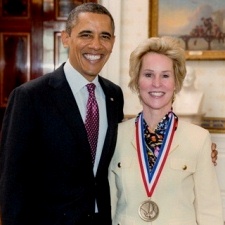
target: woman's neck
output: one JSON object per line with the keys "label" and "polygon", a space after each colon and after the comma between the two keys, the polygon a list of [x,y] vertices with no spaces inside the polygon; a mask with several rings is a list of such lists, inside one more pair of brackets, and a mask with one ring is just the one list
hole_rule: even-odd
{"label": "woman's neck", "polygon": [[167,110],[147,110],[143,109],[143,117],[148,125],[150,130],[153,132],[154,132],[157,127],[158,124],[163,118],[170,110],[171,109]]}

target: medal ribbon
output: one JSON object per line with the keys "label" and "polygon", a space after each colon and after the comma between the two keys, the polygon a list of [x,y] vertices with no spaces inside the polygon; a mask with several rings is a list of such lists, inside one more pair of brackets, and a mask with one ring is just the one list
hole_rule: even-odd
{"label": "medal ribbon", "polygon": [[136,138],[138,157],[143,181],[148,197],[151,197],[157,184],[167,158],[174,134],[177,127],[178,121],[177,117],[175,116],[173,112],[169,112],[169,124],[164,136],[159,155],[158,156],[153,168],[151,172],[148,163],[147,153],[145,145],[144,135],[143,128],[143,113],[140,113],[140,115],[136,120]]}

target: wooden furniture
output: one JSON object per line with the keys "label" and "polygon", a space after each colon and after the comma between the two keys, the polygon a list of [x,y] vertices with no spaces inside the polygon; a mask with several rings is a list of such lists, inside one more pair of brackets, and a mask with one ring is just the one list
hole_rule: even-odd
{"label": "wooden furniture", "polygon": [[1,126],[3,116],[10,92],[19,85],[53,70],[63,61],[67,58],[67,51],[62,47],[60,37],[60,32],[64,29],[67,16],[71,9],[85,2],[97,2],[97,0],[16,0],[1,0],[0,3],[0,128]]}

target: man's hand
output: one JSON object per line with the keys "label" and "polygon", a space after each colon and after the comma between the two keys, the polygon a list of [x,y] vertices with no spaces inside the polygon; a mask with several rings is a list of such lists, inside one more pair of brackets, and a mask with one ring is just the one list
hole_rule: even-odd
{"label": "man's hand", "polygon": [[214,143],[212,143],[211,148],[212,152],[211,155],[212,161],[215,167],[217,164],[217,159],[218,151],[216,149],[216,144]]}

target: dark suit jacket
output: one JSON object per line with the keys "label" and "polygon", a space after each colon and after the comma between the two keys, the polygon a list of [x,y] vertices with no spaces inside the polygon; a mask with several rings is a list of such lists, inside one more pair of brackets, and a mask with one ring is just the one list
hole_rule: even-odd
{"label": "dark suit jacket", "polygon": [[48,74],[24,84],[13,91],[10,98],[3,122],[0,159],[0,200],[2,219],[2,225],[80,225],[92,224],[87,220],[91,219],[94,212],[95,198],[97,200],[99,211],[104,217],[102,224],[106,225],[111,224],[109,187],[107,176],[109,163],[113,154],[116,141],[118,123],[123,119],[123,95],[120,87],[99,76],[99,81],[102,87],[106,97],[106,101],[108,122],[108,127],[105,141],[96,177],[94,178],[89,145],[85,128],[79,110],[65,76],[62,66],[52,73]]}

